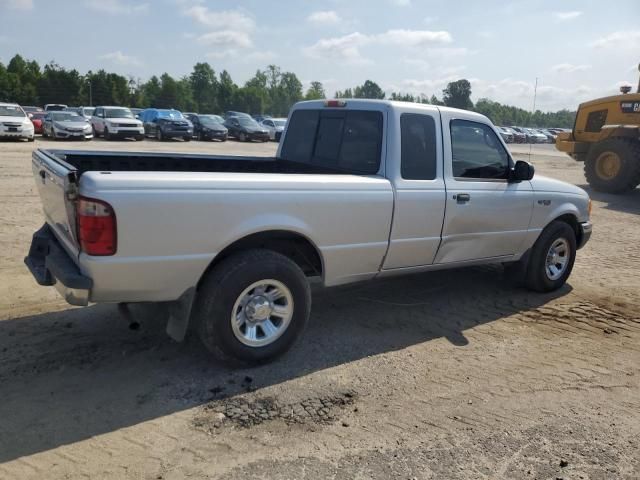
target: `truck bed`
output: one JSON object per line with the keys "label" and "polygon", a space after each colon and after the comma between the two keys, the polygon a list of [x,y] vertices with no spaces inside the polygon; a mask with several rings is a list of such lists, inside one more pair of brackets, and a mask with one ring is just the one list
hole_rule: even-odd
{"label": "truck bed", "polygon": [[40,150],[43,154],[53,158],[70,170],[74,171],[78,177],[89,171],[165,171],[188,172],[220,172],[249,173],[319,174],[344,173],[330,168],[319,167],[314,165],[292,162],[272,157],[233,156],[197,154],[141,152],[110,152],[67,150]]}

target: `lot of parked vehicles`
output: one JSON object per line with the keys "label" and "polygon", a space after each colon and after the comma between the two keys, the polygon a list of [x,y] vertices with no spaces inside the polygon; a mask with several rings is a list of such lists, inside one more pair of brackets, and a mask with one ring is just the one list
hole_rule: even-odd
{"label": "lot of parked vehicles", "polygon": [[287,118],[274,118],[264,114],[251,116],[247,113],[235,111],[227,111],[224,116],[191,112],[184,113],[174,109],[163,109],[153,108],[143,109],[118,106],[72,107],[61,104],[47,104],[44,108],[14,104],[1,104],[9,113],[18,115],[22,120],[13,118],[0,122],[0,137],[17,137],[32,140],[34,135],[38,134],[55,139],[69,139],[90,140],[96,137],[102,137],[106,140],[126,139],[143,140],[147,138],[154,138],[160,141],[179,139],[186,142],[196,139],[200,141],[225,141],[230,137],[240,141],[279,141],[287,122]]}

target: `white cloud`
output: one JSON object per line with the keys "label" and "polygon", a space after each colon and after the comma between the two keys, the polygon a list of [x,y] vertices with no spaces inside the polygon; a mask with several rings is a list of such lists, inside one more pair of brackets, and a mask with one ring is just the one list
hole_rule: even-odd
{"label": "white cloud", "polygon": [[99,58],[110,62],[117,65],[135,67],[143,65],[136,57],[123,54],[120,50],[108,53],[107,53],[100,56]]}
{"label": "white cloud", "polygon": [[307,56],[315,58],[343,60],[352,63],[366,63],[369,61],[362,57],[359,48],[370,42],[369,37],[358,32],[356,32],[340,37],[321,39],[312,46],[304,48],[303,51]]}
{"label": "white cloud", "polygon": [[85,5],[89,8],[95,11],[112,15],[129,15],[133,14],[144,13],[148,11],[149,5],[148,3],[126,3],[121,0],[85,0]]}
{"label": "white cloud", "polygon": [[353,63],[361,63],[370,61],[362,57],[360,50],[363,46],[372,44],[383,45],[391,45],[405,47],[425,47],[429,45],[450,43],[453,39],[448,32],[444,31],[410,30],[398,29],[396,30],[389,30],[381,34],[367,35],[356,32],[339,37],[321,39],[311,46],[304,48],[303,52],[308,56],[315,58],[334,59],[338,58]]}
{"label": "white cloud", "polygon": [[410,6],[411,4],[411,0],[390,0],[391,3],[396,6],[402,6],[400,7]]}
{"label": "white cloud", "polygon": [[339,24],[342,20],[338,14],[334,11],[317,11],[312,13],[307,17],[307,21],[315,25],[334,25]]}
{"label": "white cloud", "polygon": [[430,57],[439,59],[444,60],[449,59],[452,57],[459,57],[467,55],[474,52],[465,47],[434,47],[426,49],[425,54]]}
{"label": "white cloud", "polygon": [[615,48],[620,47],[631,50],[640,50],[640,30],[633,31],[617,31],[593,41],[588,45],[594,48]]}
{"label": "white cloud", "polygon": [[245,48],[250,48],[253,44],[251,38],[248,33],[230,30],[220,30],[218,31],[210,32],[202,35],[197,38],[198,43],[211,47],[240,49]]}
{"label": "white cloud", "polygon": [[374,36],[373,40],[383,44],[390,44],[408,47],[422,46],[432,44],[450,43],[452,38],[449,32],[443,31],[411,30],[397,29],[395,30],[388,30],[387,32]]}
{"label": "white cloud", "polygon": [[592,68],[591,65],[575,65],[567,63],[561,63],[563,64],[558,64],[551,67],[551,71],[558,73],[571,73],[589,70]]}
{"label": "white cloud", "polygon": [[244,13],[236,10],[218,11],[212,11],[205,7],[200,5],[196,5],[184,11],[185,15],[190,17],[198,23],[210,28],[240,31],[250,31],[254,29],[255,23],[253,19]]}
{"label": "white cloud", "polygon": [[558,21],[567,21],[575,19],[583,14],[583,12],[581,11],[561,11],[559,12],[553,12],[553,17]]}

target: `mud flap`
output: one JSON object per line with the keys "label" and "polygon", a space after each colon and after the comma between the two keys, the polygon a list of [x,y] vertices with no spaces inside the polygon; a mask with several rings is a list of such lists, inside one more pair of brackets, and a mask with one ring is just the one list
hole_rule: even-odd
{"label": "mud flap", "polygon": [[178,300],[168,303],[168,310],[169,316],[166,329],[167,334],[173,339],[178,342],[183,341],[188,330],[190,318],[196,291],[196,287],[190,287]]}

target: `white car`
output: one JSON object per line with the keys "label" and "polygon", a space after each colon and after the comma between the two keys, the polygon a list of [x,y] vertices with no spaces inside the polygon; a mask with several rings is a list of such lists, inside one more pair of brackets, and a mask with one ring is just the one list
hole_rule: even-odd
{"label": "white car", "polygon": [[26,139],[31,142],[34,141],[35,132],[33,124],[28,116],[18,104],[6,103],[0,103],[0,138],[21,138]]}
{"label": "white car", "polygon": [[94,111],[91,120],[94,136],[103,136],[105,140],[120,138],[134,138],[137,140],[143,140],[145,135],[143,124],[140,120],[136,119],[130,109],[125,107],[109,106],[97,106]]}
{"label": "white car", "polygon": [[268,118],[261,121],[261,126],[268,130],[270,140],[277,140],[277,132],[280,132],[280,136],[284,130],[286,124],[287,118]]}

